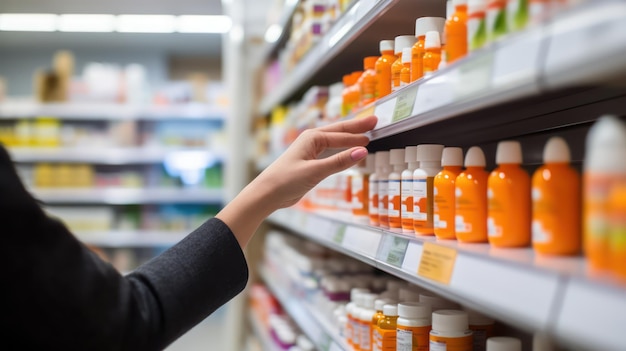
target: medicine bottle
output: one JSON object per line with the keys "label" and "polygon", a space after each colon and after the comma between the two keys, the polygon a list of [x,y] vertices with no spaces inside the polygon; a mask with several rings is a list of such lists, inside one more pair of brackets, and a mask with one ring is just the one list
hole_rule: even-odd
{"label": "medicine bottle", "polygon": [[379,226],[378,205],[378,175],[379,169],[378,160],[381,156],[377,156],[378,152],[374,153],[374,172],[370,174],[369,178],[368,205],[368,211],[369,221],[370,225],[375,226]]}
{"label": "medicine bottle", "polygon": [[486,346],[486,351],[522,351],[522,345],[521,340],[511,337],[492,337],[487,339]]}
{"label": "medicine bottle", "polygon": [[431,329],[431,315],[432,311],[430,305],[417,302],[407,302],[398,304],[397,336],[396,351],[429,351],[429,336]]}
{"label": "medicine bottle", "polygon": [[434,232],[437,238],[447,240],[456,239],[455,230],[455,184],[457,176],[461,173],[463,162],[463,152],[461,148],[457,147],[446,147],[443,151],[441,164],[443,168],[434,178]]}
{"label": "medicine bottle", "polygon": [[441,170],[441,157],[444,146],[436,144],[423,144],[417,146],[417,158],[419,162],[419,168],[414,171],[413,182],[414,222],[414,230],[417,235],[434,235],[434,229],[433,225],[434,219],[433,207],[434,201],[434,178]]}
{"label": "medicine bottle", "polygon": [[378,344],[376,349],[383,351],[391,351],[395,350],[396,346],[397,325],[398,313],[396,304],[388,304],[383,307],[384,318],[380,319],[376,331],[377,335],[375,338]]}
{"label": "medicine bottle", "polygon": [[465,169],[457,178],[455,184],[455,232],[457,239],[461,242],[487,242],[487,185],[489,173],[485,170],[486,160],[483,152],[478,146],[473,146],[468,151],[465,158]]}
{"label": "medicine bottle", "polygon": [[401,172],[401,190],[402,194],[401,203],[402,231],[404,233],[414,233],[413,216],[413,174],[419,165],[416,158],[417,152],[417,146],[409,146],[405,148],[405,161],[407,164],[407,168]]}
{"label": "medicine bottle", "polygon": [[377,330],[379,321],[385,316],[383,311],[384,305],[391,304],[397,304],[394,300],[389,298],[375,299],[375,313],[371,321],[372,348],[372,351],[381,351],[377,346],[383,342],[381,340],[377,340],[381,335]]}
{"label": "medicine bottle", "polygon": [[445,25],[444,34],[447,40],[445,49],[446,55],[446,62],[449,64],[463,57],[467,54],[467,0],[452,0],[454,11],[446,21]]}
{"label": "medicine bottle", "polygon": [[494,320],[473,310],[465,310],[468,314],[469,328],[473,333],[473,351],[485,351],[487,343],[487,339],[494,336]]}
{"label": "medicine bottle", "polygon": [[379,171],[377,171],[378,189],[378,204],[379,226],[383,228],[389,228],[388,205],[388,178],[390,171],[390,151],[382,151],[375,154],[377,155],[376,166],[380,165]]}
{"label": "medicine bottle", "polygon": [[402,56],[402,52],[404,48],[410,48],[415,44],[416,38],[412,35],[403,35],[401,36],[397,36],[394,41],[394,53],[396,57],[396,61],[392,65],[392,91],[398,90],[401,86],[401,79],[400,77],[403,66]]}
{"label": "medicine bottle", "polygon": [[352,183],[351,188],[352,196],[352,211],[354,218],[358,221],[367,223],[369,219],[368,203],[369,199],[369,179],[374,167],[374,154],[369,154],[367,157],[359,162],[355,171],[352,175]]}
{"label": "medicine bottle", "polygon": [[406,166],[405,159],[405,151],[402,147],[401,149],[394,149],[390,150],[390,164],[392,168],[388,176],[388,184],[387,188],[388,196],[388,203],[387,207],[388,211],[388,219],[390,231],[398,232],[402,232],[401,213],[401,203],[402,193],[401,189],[402,173]]}
{"label": "medicine bottle", "polygon": [[379,42],[379,47],[381,55],[377,60],[375,64],[376,78],[376,99],[379,99],[391,93],[392,89],[392,75],[391,70],[392,64],[396,61],[397,57],[394,54],[394,40],[383,40]]}
{"label": "medicine bottle", "polygon": [[372,351],[372,329],[371,322],[373,318],[376,313],[375,306],[376,294],[367,293],[362,295],[362,308],[359,315],[359,330],[360,334],[359,338],[360,342],[360,347],[358,348],[362,351]]}
{"label": "medicine bottle", "polygon": [[468,0],[468,16],[467,27],[468,53],[479,49],[486,45],[489,41],[487,33],[486,22],[487,0]]}
{"label": "medicine bottle", "polygon": [[415,35],[416,41],[411,50],[411,82],[423,77],[423,59],[425,52],[425,43],[426,33],[429,31],[438,31],[442,34],[445,23],[445,18],[437,17],[423,17],[416,19],[415,30]]}
{"label": "medicine bottle", "polygon": [[361,98],[360,106],[364,106],[370,104],[376,100],[376,72],[375,67],[376,61],[380,58],[377,56],[369,56],[364,58],[364,71],[359,82],[360,86],[360,100]]}
{"label": "medicine bottle", "polygon": [[468,317],[466,312],[458,310],[439,310],[432,313],[432,329],[430,333],[430,351],[472,351],[472,333],[468,326]]}
{"label": "medicine bottle", "polygon": [[360,295],[369,292],[369,289],[359,288],[352,288],[350,292],[350,302],[346,306],[347,319],[347,323],[345,328],[346,342],[354,347],[355,345],[354,341],[355,333],[356,318],[357,306],[357,300],[360,299]]}
{"label": "medicine bottle", "polygon": [[400,74],[400,86],[401,88],[407,85],[411,82],[411,48],[404,48],[402,52],[402,68]]}
{"label": "medicine bottle", "polygon": [[441,61],[441,52],[442,54],[440,33],[437,31],[430,31],[426,33],[425,44],[425,53],[423,57],[423,73],[425,77],[431,74],[437,70]]}

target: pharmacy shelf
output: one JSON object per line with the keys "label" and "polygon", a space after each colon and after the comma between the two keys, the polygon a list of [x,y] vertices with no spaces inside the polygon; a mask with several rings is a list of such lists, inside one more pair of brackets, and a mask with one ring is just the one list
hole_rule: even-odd
{"label": "pharmacy shelf", "polygon": [[287,0],[282,2],[284,3],[281,15],[275,24],[280,27],[281,31],[280,36],[274,42],[266,44],[266,47],[263,52],[262,57],[262,61],[266,62],[270,59],[275,56],[275,55],[281,47],[285,45],[286,41],[289,36],[289,30],[291,27],[290,23],[295,12],[298,7],[300,6],[301,0]]}
{"label": "pharmacy shelf", "polygon": [[221,204],[223,201],[223,189],[187,188],[99,188],[56,188],[44,189],[40,188],[31,190],[35,198],[42,201],[47,204],[98,204],[119,205],[142,204]]}
{"label": "pharmacy shelf", "polygon": [[[381,119],[371,137],[378,139],[475,111],[530,97],[544,97],[570,88],[610,83],[621,79],[626,73],[624,57],[626,53],[626,3],[614,0],[588,1],[560,14],[552,21],[511,35],[481,50],[475,52],[427,78],[419,80],[363,109],[351,117],[374,113]],[[277,88],[262,101],[259,114],[267,114],[275,106],[284,102],[305,84],[310,77],[326,63],[322,58],[337,55],[333,47],[326,50],[316,48],[311,52]],[[354,40],[360,33],[357,27],[368,25],[362,21],[377,19],[371,14],[359,18],[353,28],[344,35],[342,40]],[[393,6],[388,2],[382,1],[369,12],[384,11],[386,6]],[[565,106],[580,103],[575,97],[564,102]],[[532,111],[538,115],[544,111]]]}
{"label": "pharmacy shelf", "polygon": [[254,333],[257,337],[261,343],[262,349],[264,351],[283,351],[272,339],[270,335],[268,330],[263,326],[259,318],[254,311],[248,311],[248,319]]}
{"label": "pharmacy shelf", "polygon": [[315,345],[318,350],[339,351],[347,351],[352,350],[338,334],[336,328],[332,328],[328,322],[326,321],[311,307],[301,299],[294,295],[289,293],[288,288],[284,286],[279,281],[265,266],[259,269],[261,277],[269,289],[279,302],[284,309],[306,335]]}
{"label": "pharmacy shelf", "polygon": [[269,218],[271,222],[308,239],[353,257],[391,274],[435,292],[468,307],[476,308],[498,319],[531,331],[547,331],[564,342],[593,349],[617,350],[626,345],[626,335],[619,331],[626,322],[626,287],[609,278],[589,276],[583,259],[578,257],[547,258],[536,255],[531,248],[503,249],[494,248],[486,244],[464,244],[453,241],[443,241],[430,237],[418,237],[388,231],[355,222],[350,216],[333,213],[315,213],[294,209],[285,209],[276,212]]}
{"label": "pharmacy shelf", "polygon": [[13,161],[23,163],[46,162],[85,163],[91,164],[112,165],[146,164],[161,163],[170,157],[175,157],[178,155],[185,155],[193,153],[195,157],[212,160],[210,163],[222,161],[223,157],[206,149],[194,148],[171,148],[149,147],[56,147],[52,148],[34,147],[11,147],[9,152]]}
{"label": "pharmacy shelf", "polygon": [[190,119],[223,121],[226,115],[226,107],[197,103],[192,103],[177,105],[150,106],[117,104],[113,103],[89,103],[85,102],[79,103],[51,103],[47,104],[39,103],[28,100],[8,100],[0,104],[0,119],[35,118],[42,116],[48,116],[66,120],[155,120]]}
{"label": "pharmacy shelf", "polygon": [[78,239],[87,244],[101,247],[116,248],[122,248],[133,247],[137,248],[144,247],[168,247],[176,244],[192,231],[164,231],[142,230],[113,230],[111,231],[79,231],[74,233]]}

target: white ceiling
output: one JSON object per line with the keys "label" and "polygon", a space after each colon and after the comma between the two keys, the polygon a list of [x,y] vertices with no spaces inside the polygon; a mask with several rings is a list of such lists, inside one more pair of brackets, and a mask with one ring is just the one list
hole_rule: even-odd
{"label": "white ceiling", "polygon": [[96,13],[119,14],[123,13],[134,14],[170,14],[174,15],[185,14],[191,14],[214,15],[222,13],[222,9],[221,0],[2,0],[0,3],[0,12],[9,13],[32,13],[36,12],[45,13]]}

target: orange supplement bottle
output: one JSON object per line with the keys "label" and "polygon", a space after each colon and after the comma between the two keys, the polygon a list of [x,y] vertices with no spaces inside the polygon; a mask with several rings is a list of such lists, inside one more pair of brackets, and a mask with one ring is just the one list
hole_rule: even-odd
{"label": "orange supplement bottle", "polygon": [[390,171],[390,152],[388,151],[376,152],[376,167],[378,168],[377,172],[378,188],[378,210],[379,226],[383,228],[389,228],[388,203],[388,178]]}
{"label": "orange supplement bottle", "polygon": [[402,52],[402,62],[403,66],[400,73],[400,87],[403,87],[409,84],[411,80],[411,48],[404,48]]}
{"label": "orange supplement bottle", "polygon": [[626,125],[615,116],[602,116],[589,130],[586,141],[586,151],[584,164],[583,183],[583,234],[584,250],[590,266],[593,270],[608,270],[610,266],[609,213],[609,195],[614,186],[626,181],[626,133]]}
{"label": "orange supplement bottle", "polygon": [[444,146],[435,144],[423,144],[417,146],[417,159],[419,162],[419,168],[415,170],[413,177],[414,225],[415,234],[420,235],[434,235],[434,213],[433,209],[434,205],[434,178],[441,170],[441,157]]}
{"label": "orange supplement bottle", "polygon": [[522,160],[522,152],[520,143],[515,141],[502,141],[497,145],[496,160],[497,168],[491,173],[488,179],[488,240],[494,247],[522,247],[530,244],[531,203],[530,198],[530,178],[527,172],[521,168]]}
{"label": "orange supplement bottle", "polygon": [[371,335],[372,345],[372,351],[380,351],[377,346],[383,342],[378,338],[382,335],[378,331],[378,324],[380,320],[384,318],[383,307],[388,304],[395,304],[394,300],[387,298],[380,299],[375,299],[375,310],[376,312],[372,318],[371,323],[371,329],[372,337]]}
{"label": "orange supplement bottle", "polygon": [[343,117],[347,116],[350,112],[351,107],[349,104],[349,88],[353,83],[351,74],[347,74],[342,77],[343,86],[344,86],[341,94],[342,98],[341,111],[341,116]]}
{"label": "orange supplement bottle", "polygon": [[381,40],[379,46],[381,55],[377,60],[375,64],[376,78],[376,94],[375,98],[379,99],[391,93],[392,91],[392,78],[391,67],[397,58],[394,54],[394,40]]}
{"label": "orange supplement bottle", "polygon": [[427,304],[416,302],[405,302],[398,305],[398,313],[399,317],[397,321],[397,345],[396,350],[417,351],[429,351],[429,334],[431,330],[431,306]]}
{"label": "orange supplement bottle", "polygon": [[445,54],[446,52],[446,62],[449,64],[463,57],[467,54],[467,0],[453,0],[454,11],[452,14],[447,20],[445,24],[444,35],[446,39]]}
{"label": "orange supplement bottle", "polygon": [[369,154],[367,157],[359,162],[357,169],[352,175],[351,193],[352,205],[352,212],[354,217],[357,221],[366,223],[369,222],[369,213],[368,209],[369,193],[369,179],[370,175],[373,171],[374,165],[374,154]]}
{"label": "orange supplement bottle", "polygon": [[364,58],[364,71],[361,77],[360,82],[360,97],[361,101],[360,106],[364,106],[370,104],[376,100],[376,75],[375,64],[378,59],[378,56],[369,56]]}
{"label": "orange supplement bottle", "polygon": [[351,74],[352,76],[352,82],[354,82],[349,88],[348,94],[349,98],[349,105],[350,109],[349,113],[353,113],[359,108],[361,107],[361,91],[360,84],[363,73],[363,71],[356,71]]}
{"label": "orange supplement bottle", "polygon": [[432,329],[430,333],[430,350],[469,351],[473,351],[473,341],[472,332],[469,328],[468,323],[468,316],[466,312],[458,310],[438,310],[432,313]]}
{"label": "orange supplement bottle", "polygon": [[387,187],[388,199],[388,218],[390,230],[396,232],[402,232],[401,211],[401,207],[402,189],[401,191],[402,172],[405,168],[406,165],[405,160],[405,149],[392,149],[390,152],[390,159],[391,171],[388,176],[388,183]]}
{"label": "orange supplement bottle", "polygon": [[441,61],[441,45],[440,36],[439,32],[435,31],[430,31],[426,33],[425,49],[425,53],[423,59],[423,72],[425,76],[431,74],[437,70]]}
{"label": "orange supplement bottle", "polygon": [[425,53],[425,36],[428,31],[437,31],[442,32],[445,24],[445,18],[437,17],[421,17],[416,20],[415,32],[416,42],[412,47],[411,64],[411,82],[415,81],[423,76],[423,57]]}
{"label": "orange supplement bottle", "polygon": [[465,158],[465,170],[457,178],[455,184],[455,231],[457,239],[461,242],[487,242],[488,238],[487,233],[487,185],[489,173],[485,170],[486,163],[484,154],[479,147],[473,146],[468,151]]}
{"label": "orange supplement bottle", "polygon": [[609,230],[608,228],[609,240],[609,252],[611,271],[622,280],[626,281],[626,181],[612,187],[609,195],[608,204]]}
{"label": "orange supplement bottle", "polygon": [[380,319],[375,332],[376,336],[374,338],[377,343],[376,350],[385,351],[395,351],[396,347],[398,308],[396,304],[388,304],[383,307],[384,318]]}
{"label": "orange supplement bottle", "polygon": [[401,187],[402,197],[401,199],[402,233],[414,233],[413,216],[414,218],[413,210],[414,206],[413,201],[413,174],[419,165],[417,161],[417,146],[409,146],[405,148],[405,161],[408,166],[402,173],[401,178],[402,178]]}
{"label": "orange supplement bottle", "polygon": [[570,165],[570,152],[567,144],[563,138],[553,137],[546,144],[543,155],[544,165],[536,170],[532,178],[532,241],[534,249],[540,254],[565,255],[573,255],[580,253],[581,245],[580,208],[581,204],[580,195],[580,178],[578,174]]}
{"label": "orange supplement bottle", "polygon": [[415,36],[409,35],[404,35],[400,36],[397,36],[394,41],[394,52],[397,58],[392,65],[391,71],[392,73],[392,91],[397,91],[400,87],[401,78],[400,77],[403,66],[402,57],[402,52],[404,48],[411,48],[414,44],[416,40]]}
{"label": "orange supplement bottle", "polygon": [[463,156],[463,152],[461,148],[457,147],[447,147],[443,150],[441,163],[443,170],[437,174],[434,179],[434,232],[437,239],[452,240],[456,239],[455,230],[455,183],[457,176],[462,172]]}

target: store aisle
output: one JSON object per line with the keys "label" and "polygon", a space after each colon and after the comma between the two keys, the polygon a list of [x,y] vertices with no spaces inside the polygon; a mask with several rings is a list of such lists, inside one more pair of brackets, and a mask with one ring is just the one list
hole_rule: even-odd
{"label": "store aisle", "polygon": [[212,315],[200,323],[176,341],[165,350],[168,351],[185,351],[208,350],[224,350],[226,343],[226,331],[224,330],[226,317],[226,308],[221,308]]}

